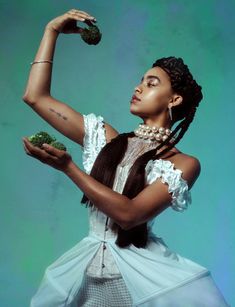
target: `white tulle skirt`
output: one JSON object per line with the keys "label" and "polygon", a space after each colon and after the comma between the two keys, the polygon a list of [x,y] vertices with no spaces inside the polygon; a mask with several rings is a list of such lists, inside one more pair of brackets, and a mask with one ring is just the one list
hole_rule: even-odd
{"label": "white tulle skirt", "polygon": [[[212,307],[222,307],[229,306],[216,285],[209,271],[202,266],[169,250],[161,239],[153,236],[147,248],[137,248],[132,245],[126,248],[119,248],[115,243],[115,239],[110,239],[106,241],[121,273],[122,279],[114,282],[109,281],[109,290],[115,296],[125,293],[126,297],[126,303],[121,307],[130,307],[130,297],[132,306],[139,307]],[[38,290],[32,298],[30,307],[77,307],[85,301],[84,297],[93,290],[94,304],[90,303],[83,306],[106,307],[119,307],[118,303],[110,306],[110,300],[104,300],[106,293],[103,293],[103,297],[97,294],[101,291],[100,283],[93,283],[91,288],[91,279],[86,279],[86,269],[97,251],[101,243],[101,239],[93,235],[89,235],[64,254],[49,266],[46,270]]]}

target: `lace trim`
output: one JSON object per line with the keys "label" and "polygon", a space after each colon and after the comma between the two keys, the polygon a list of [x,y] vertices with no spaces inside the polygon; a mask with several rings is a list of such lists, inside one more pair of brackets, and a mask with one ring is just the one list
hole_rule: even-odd
{"label": "lace trim", "polygon": [[82,157],[84,169],[85,169],[86,173],[90,174],[90,172],[98,154],[102,148],[106,145],[105,128],[103,118],[102,116],[97,116],[93,113],[91,113],[87,115],[83,115],[84,121],[84,127],[85,133],[83,141],[83,153]]}
{"label": "lace trim", "polygon": [[191,197],[191,193],[188,189],[187,181],[182,178],[182,171],[174,168],[174,164],[167,160],[157,159],[159,160],[150,160],[147,164],[145,168],[146,172],[146,179],[149,184],[153,183],[156,179],[160,178],[162,182],[168,184],[168,189],[169,193],[172,193],[172,197],[171,206],[174,210],[179,211],[183,211],[188,208],[188,204],[191,204],[192,200]]}

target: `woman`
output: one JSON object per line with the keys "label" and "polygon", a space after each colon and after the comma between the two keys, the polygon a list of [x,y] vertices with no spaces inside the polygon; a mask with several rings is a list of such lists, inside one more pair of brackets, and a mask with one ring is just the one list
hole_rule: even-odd
{"label": "woman", "polygon": [[[190,190],[200,173],[200,164],[197,158],[180,152],[175,146],[183,136],[193,119],[199,103],[202,99],[201,87],[196,82],[182,59],[173,57],[158,59],[142,78],[141,82],[135,89],[130,108],[131,113],[142,118],[143,122],[134,132],[120,134],[110,125],[104,122],[102,117],[94,114],[82,115],[63,103],[52,97],[50,93],[52,62],[56,41],[59,33],[82,33],[82,28],[76,26],[76,21],[83,21],[89,24],[95,21],[94,17],[83,11],[73,9],[47,23],[44,35],[32,66],[23,100],[53,127],[69,138],[82,146],[85,173],[74,163],[71,156],[66,152],[47,145],[42,149],[35,147],[24,137],[24,147],[27,154],[65,173],[84,193],[82,203],[86,203],[89,210],[90,232],[87,236],[48,267],[38,290],[31,301],[31,307],[88,306],[127,306],[183,306],[188,307],[215,306],[228,306],[213,280],[208,270],[200,265],[171,251],[161,238],[157,237],[152,231],[153,222],[157,215],[170,206],[177,211],[184,211],[191,201]],[[178,121],[180,122],[172,132],[171,127]]]}

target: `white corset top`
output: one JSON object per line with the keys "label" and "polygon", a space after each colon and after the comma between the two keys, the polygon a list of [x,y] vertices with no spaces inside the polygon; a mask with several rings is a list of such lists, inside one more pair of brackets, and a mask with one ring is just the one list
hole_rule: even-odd
{"label": "white corset top", "polygon": [[[101,277],[113,278],[121,275],[111,253],[105,241],[109,239],[116,239],[116,234],[111,228],[113,221],[101,211],[95,208],[89,208],[89,234],[98,237],[101,243],[99,249],[87,268],[87,273],[92,276]],[[146,184],[150,184],[159,179],[164,183],[168,185],[168,191],[172,194],[171,208],[179,212],[183,212],[191,202],[191,194],[188,188],[187,182],[182,177],[182,170],[175,168],[173,163],[167,160],[157,159],[155,160],[149,160],[145,168],[145,179]],[[97,156],[106,143],[105,128],[103,117],[91,113],[87,115],[83,115],[84,119],[84,127],[85,133],[83,143],[83,165],[87,174],[89,175]],[[144,140],[137,137],[128,138],[128,144],[127,149],[121,162],[117,167],[113,186],[113,190],[122,194],[123,189],[131,167],[137,158],[145,152],[157,147],[157,141]],[[154,218],[147,223],[150,236],[155,218]]]}
{"label": "white corset top", "polygon": [[[114,221],[102,212],[93,206],[92,208],[89,208],[89,235],[93,235],[101,239],[102,244],[92,261],[88,268],[87,273],[89,275],[99,277],[113,278],[121,275],[112,256],[111,252],[105,243],[105,240],[111,239],[115,239],[117,235],[111,228]],[[131,167],[137,158],[145,152],[152,149],[156,147],[156,143],[143,140],[135,137],[129,139],[127,149],[124,158],[118,166],[116,171],[115,178],[113,186],[113,190],[117,192],[122,193],[123,189]]]}

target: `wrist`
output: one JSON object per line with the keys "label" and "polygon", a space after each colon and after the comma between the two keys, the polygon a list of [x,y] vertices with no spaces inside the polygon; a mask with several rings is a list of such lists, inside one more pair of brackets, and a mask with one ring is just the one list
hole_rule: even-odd
{"label": "wrist", "polygon": [[77,168],[77,166],[72,159],[66,166],[63,171],[67,176],[69,176],[73,173],[75,168]]}
{"label": "wrist", "polygon": [[46,26],[44,32],[45,35],[49,35],[55,37],[56,37],[61,33],[57,30],[56,30],[53,28]]}

